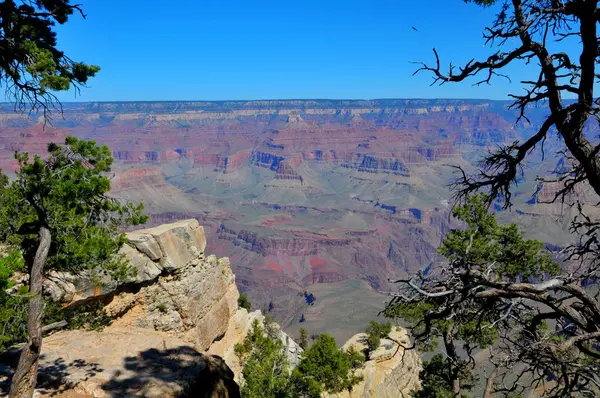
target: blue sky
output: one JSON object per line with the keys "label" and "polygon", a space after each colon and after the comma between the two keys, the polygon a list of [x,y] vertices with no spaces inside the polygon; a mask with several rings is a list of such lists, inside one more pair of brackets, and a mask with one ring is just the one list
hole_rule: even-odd
{"label": "blue sky", "polygon": [[[431,77],[426,74],[411,76],[416,67],[411,61],[433,60],[432,47],[436,47],[445,63],[452,61],[456,64],[488,54],[491,49],[483,47],[482,30],[494,17],[494,11],[458,0],[343,0],[266,1],[200,0],[79,0],[88,16],[85,20],[78,16],[59,28],[59,44],[71,58],[100,65],[103,70],[76,99],[73,92],[59,95],[63,101],[191,100],[294,99],[312,98],[353,99],[394,98],[479,98],[506,99],[506,94],[519,88],[518,83],[499,79],[492,86],[474,87],[467,83],[430,87]],[[510,72],[526,78],[526,72],[516,66]]]}

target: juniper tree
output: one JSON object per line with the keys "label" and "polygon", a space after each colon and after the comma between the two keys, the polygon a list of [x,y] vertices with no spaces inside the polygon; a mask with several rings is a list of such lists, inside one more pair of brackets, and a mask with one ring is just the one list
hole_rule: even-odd
{"label": "juniper tree", "polygon": [[[593,91],[600,75],[596,69],[600,52],[597,31],[600,14],[597,0],[465,0],[498,11],[493,23],[484,30],[483,37],[491,49],[488,57],[445,69],[435,48],[433,63],[423,63],[417,71],[433,74],[434,85],[470,81],[476,85],[493,83],[497,78],[509,78],[508,68],[527,64],[537,69],[534,79],[521,81],[522,92],[509,95],[514,100],[508,107],[516,112],[516,123],[528,125],[533,133],[521,139],[497,147],[484,156],[474,172],[457,167],[459,177],[453,185],[458,203],[467,205],[461,209],[482,209],[495,202],[509,209],[512,205],[514,185],[523,174],[532,153],[537,149],[545,156],[543,144],[550,135],[556,135],[562,146],[557,155],[565,160],[566,168],[551,176],[539,176],[540,182],[554,182],[559,188],[551,201],[575,207],[579,214],[572,221],[571,230],[576,236],[576,243],[562,250],[558,259],[565,264],[562,270],[543,271],[535,248],[541,248],[540,243],[523,240],[515,226],[494,226],[492,230],[504,232],[522,250],[527,249],[534,262],[521,261],[518,275],[506,263],[506,256],[515,255],[500,245],[499,259],[486,252],[484,257],[474,258],[475,238],[487,236],[482,243],[496,245],[498,239],[484,231],[494,223],[481,216],[476,235],[471,225],[465,234],[453,233],[453,244],[463,248],[454,253],[443,247],[449,262],[437,272],[439,280],[420,274],[399,282],[403,290],[394,300],[421,329],[416,331],[418,340],[433,343],[444,335],[457,337],[457,314],[477,314],[475,327],[467,336],[477,337],[473,332],[496,333],[494,352],[503,351],[504,355],[493,356],[491,360],[501,368],[513,368],[517,382],[510,383],[498,372],[488,380],[487,392],[499,391],[508,394],[531,385],[544,385],[551,396],[569,396],[575,393],[597,396],[600,385],[598,371],[600,367],[600,302],[594,282],[600,277],[599,221],[587,213],[577,194],[584,185],[600,195],[600,147],[593,136],[600,111],[600,101]],[[542,121],[528,120],[531,107],[545,107],[549,113]],[[481,191],[488,195],[474,200],[469,195]],[[468,344],[472,347],[479,345],[476,341]],[[422,298],[419,306],[413,301]]]}
{"label": "juniper tree", "polygon": [[[426,374],[446,380],[452,394],[458,395],[472,388],[476,352],[489,348],[491,363],[496,366],[494,377],[488,380],[490,390],[507,394],[521,393],[536,388],[544,388],[552,396],[569,396],[575,393],[597,396],[600,391],[600,361],[595,340],[599,338],[600,307],[594,296],[580,284],[568,280],[570,274],[561,271],[541,242],[523,238],[523,234],[515,224],[499,225],[492,214],[488,213],[486,203],[489,198],[482,194],[468,197],[466,204],[455,208],[453,214],[467,228],[451,230],[447,235],[438,251],[448,260],[426,275],[422,271],[409,278],[393,281],[400,286],[384,312],[388,317],[401,317],[408,321],[417,346],[424,350],[434,350],[441,341],[445,354],[445,367],[440,366],[441,357],[436,359]],[[460,354],[458,348],[463,348],[464,355]]]}
{"label": "juniper tree", "polygon": [[45,117],[49,116],[48,112],[52,110],[57,102],[56,91],[66,91],[73,87],[77,90],[99,71],[100,67],[71,60],[57,45],[56,24],[65,24],[74,13],[85,16],[80,6],[71,4],[70,0],[5,0],[0,2],[0,85],[4,86],[8,98],[13,99],[18,110],[25,110],[28,106],[31,111],[43,111]]}
{"label": "juniper tree", "polygon": [[365,331],[367,335],[366,339],[366,343],[369,351],[374,351],[380,346],[380,342],[381,338],[387,337],[392,330],[392,326],[390,322],[379,323],[379,322],[372,320],[367,327]]}
{"label": "juniper tree", "polygon": [[269,336],[262,325],[255,319],[252,328],[242,343],[235,346],[235,352],[243,366],[242,372],[243,378],[240,393],[243,398],[284,398],[293,396],[289,386],[290,370],[283,343],[280,339]]}
{"label": "juniper tree", "polygon": [[122,279],[131,274],[131,268],[115,254],[126,241],[125,235],[118,230],[124,224],[136,225],[146,221],[147,217],[142,212],[144,206],[119,201],[108,196],[110,181],[106,174],[110,172],[113,160],[110,150],[105,145],[99,146],[93,141],[85,141],[69,136],[63,145],[49,144],[47,158],[36,156],[32,158],[26,153],[15,153],[19,168],[13,181],[3,178],[0,188],[0,238],[6,243],[22,252],[29,277],[29,296],[27,330],[29,339],[22,351],[18,366],[13,376],[10,397],[31,397],[36,383],[38,361],[42,343],[41,322],[43,311],[43,278],[49,271],[64,271],[76,274],[86,269],[111,273],[114,277]]}

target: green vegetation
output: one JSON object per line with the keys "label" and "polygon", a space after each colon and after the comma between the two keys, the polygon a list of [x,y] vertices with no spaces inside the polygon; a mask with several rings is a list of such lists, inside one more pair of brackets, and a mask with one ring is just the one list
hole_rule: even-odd
{"label": "green vegetation", "polygon": [[[13,294],[8,294],[5,290],[14,286],[14,282],[10,279],[15,273],[24,271],[24,261],[20,251],[13,251],[0,258],[0,352],[13,345],[27,342],[27,323],[28,289],[25,285],[20,288]],[[105,313],[103,303],[99,302],[69,308],[65,308],[59,303],[49,300],[45,300],[44,312],[41,324],[45,325],[64,320],[67,321],[66,329],[85,329],[99,331],[110,324],[113,319]]]}
{"label": "green vegetation", "polygon": [[472,373],[471,369],[463,359],[455,368],[458,369],[459,374],[455,375],[448,371],[448,363],[443,354],[437,354],[427,361],[423,361],[423,368],[419,375],[422,382],[421,390],[413,393],[413,397],[418,398],[457,398],[457,396],[453,391],[453,383],[455,379],[460,380],[460,384],[461,392],[458,398],[466,398],[468,395],[463,394],[471,390],[477,380]]}
{"label": "green vegetation", "polygon": [[[443,343],[444,356],[436,356],[427,362],[422,374],[425,389],[419,393],[419,397],[458,395],[470,390],[476,380],[472,373],[474,362],[470,360],[476,350],[492,348],[502,335],[502,346],[517,353],[522,348],[515,344],[513,338],[522,330],[536,330],[537,326],[528,322],[536,313],[535,307],[511,304],[503,299],[518,293],[505,293],[507,286],[513,286],[511,292],[535,290],[535,286],[519,282],[523,280],[542,280],[559,273],[559,266],[551,260],[549,254],[538,241],[524,239],[516,225],[498,225],[492,213],[487,212],[486,195],[469,196],[465,205],[456,207],[452,215],[465,224],[467,228],[453,230],[447,234],[438,251],[449,261],[433,274],[426,276],[420,273],[407,280],[398,281],[401,285],[400,295],[391,300],[383,314],[392,318],[402,318],[411,324],[411,331],[419,348],[424,351],[432,351],[438,348],[439,341]],[[456,347],[460,343],[466,354],[459,354]]]}
{"label": "green vegetation", "polygon": [[87,304],[64,308],[60,303],[49,301],[46,305],[43,321],[44,325],[64,320],[67,321],[67,329],[81,329],[97,331],[101,331],[104,327],[109,326],[112,322],[112,318],[108,315],[104,309],[104,304],[98,301]]}
{"label": "green vegetation", "polygon": [[372,320],[369,324],[365,331],[367,335],[366,342],[369,352],[376,350],[380,346],[380,342],[381,338],[387,337],[392,330],[392,324],[389,322],[380,323],[376,321]]}
{"label": "green vegetation", "polygon": [[21,250],[29,277],[28,306],[28,343],[23,350],[11,387],[21,392],[34,388],[28,376],[37,366],[42,340],[42,318],[44,303],[42,297],[42,283],[44,275],[51,270],[66,271],[75,274],[87,269],[100,273],[108,273],[118,280],[122,280],[134,273],[132,267],[115,254],[126,241],[125,235],[119,232],[122,225],[144,223],[148,217],[143,214],[143,206],[116,200],[107,196],[110,186],[109,174],[113,160],[109,147],[96,145],[95,141],[85,141],[72,137],[66,137],[65,145],[49,144],[48,149],[49,155],[45,160],[36,155],[32,160],[27,153],[15,153],[19,167],[15,180],[9,183],[7,177],[0,174],[0,240],[6,243],[10,250]]}
{"label": "green vegetation", "polygon": [[74,61],[58,48],[55,24],[65,24],[74,13],[83,14],[80,6],[70,4],[70,0],[54,0],[50,1],[1,1],[0,20],[2,24],[0,31],[0,40],[7,45],[2,45],[2,60],[0,64],[0,82],[21,110],[28,110],[27,105],[33,110],[43,110],[45,117],[56,101],[55,91],[65,91],[73,87],[77,90],[101,69],[97,66]]}
{"label": "green vegetation", "polygon": [[283,344],[280,340],[271,338],[257,320],[255,320],[252,329],[248,334],[242,344],[236,344],[235,348],[235,352],[243,365],[243,370],[242,372],[244,379],[241,390],[242,397],[249,398],[262,398],[289,397],[289,366],[285,354]]}
{"label": "green vegetation", "polygon": [[251,303],[248,298],[247,295],[248,294],[243,293],[239,295],[238,300],[238,306],[239,308],[243,308],[247,310],[249,313],[251,310]]}
{"label": "green vegetation", "polygon": [[8,295],[5,290],[15,285],[10,279],[16,271],[24,271],[24,262],[20,252],[13,250],[0,257],[0,340],[0,352],[14,344],[26,341],[27,337],[26,325],[27,301],[24,297],[27,293],[26,289],[20,292],[16,295]]}
{"label": "green vegetation", "polygon": [[286,355],[283,344],[280,339],[270,336],[266,329],[261,326],[259,322],[255,320],[252,330],[246,337],[243,343],[235,345],[235,351],[243,365],[242,373],[244,378],[241,388],[242,397],[251,398],[266,397],[289,398],[298,398],[303,397],[318,398],[324,390],[332,393],[351,389],[360,379],[354,375],[354,371],[362,366],[365,356],[351,349],[347,354],[338,348],[334,339],[326,334],[321,334],[315,341],[311,347],[305,350],[297,367],[291,371]]}
{"label": "green vegetation", "polygon": [[316,397],[320,396],[321,391],[326,391],[332,393],[340,392],[351,389],[360,380],[353,375],[353,371],[357,363],[356,353],[354,351],[352,356],[339,349],[334,338],[326,334],[320,334],[308,350],[304,352],[299,365],[292,373],[292,382],[297,391],[301,392],[301,396]]}
{"label": "green vegetation", "polygon": [[[522,80],[509,105],[517,114],[516,124],[525,122],[533,129],[511,142],[501,143],[484,154],[474,171],[456,167],[455,198],[461,206],[454,214],[468,225],[466,231],[455,231],[446,238],[440,251],[449,261],[429,277],[419,274],[408,280],[400,281],[402,293],[388,305],[389,316],[402,316],[413,321],[413,331],[420,345],[432,347],[442,340],[447,356],[447,372],[455,396],[463,390],[462,363],[454,348],[454,340],[463,340],[470,362],[475,366],[471,356],[474,349],[488,347],[494,369],[487,383],[487,392],[511,396],[525,395],[539,387],[547,396],[600,396],[600,303],[598,294],[600,243],[600,220],[594,195],[600,195],[600,154],[595,135],[588,127],[595,124],[600,115],[599,99],[595,92],[600,45],[597,32],[599,9],[597,1],[579,0],[560,1],[514,0],[500,4],[493,21],[482,34],[491,51],[480,60],[470,59],[464,66],[442,60],[434,48],[434,62],[421,64],[419,71],[431,74],[435,83],[442,84],[471,80],[477,85],[490,83],[497,77],[511,78],[511,72],[525,65],[533,65],[532,79]],[[536,176],[537,181],[556,190],[546,201],[574,214],[570,222],[573,240],[553,254],[565,265],[562,270],[551,261],[540,242],[524,239],[515,225],[499,226],[485,210],[490,206],[507,209],[512,208],[514,191],[530,164],[554,156],[566,165],[546,175]],[[545,118],[530,122],[531,110],[540,107],[547,110]],[[498,0],[464,0],[484,7],[498,4]],[[554,140],[555,154],[546,152],[544,146],[547,138]],[[567,52],[558,44],[568,38],[570,44]]]}
{"label": "green vegetation", "polygon": [[300,333],[298,345],[304,350],[306,350],[308,347],[308,333],[306,329],[304,328],[300,328],[299,334]]}

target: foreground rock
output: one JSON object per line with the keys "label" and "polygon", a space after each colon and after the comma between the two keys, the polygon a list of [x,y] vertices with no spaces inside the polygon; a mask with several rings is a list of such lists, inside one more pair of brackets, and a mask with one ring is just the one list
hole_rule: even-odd
{"label": "foreground rock", "polygon": [[[230,384],[239,379],[242,369],[234,351],[235,344],[242,342],[255,321],[264,322],[264,317],[259,311],[251,312],[238,308],[239,294],[228,258],[204,257],[206,242],[202,228],[195,219],[128,233],[130,244],[120,252],[137,270],[137,275],[121,286],[106,278],[102,284],[90,275],[55,275],[45,281],[45,287],[54,298],[73,304],[97,297],[109,302],[105,309],[114,319],[113,324],[102,332],[64,331],[44,339],[42,364],[40,372],[42,382],[38,393],[47,394],[67,390],[71,397],[104,396],[102,391],[111,396],[177,396],[184,392],[183,388],[194,387],[194,375],[205,381],[213,378],[232,397]],[[297,364],[302,349],[286,334],[279,329],[279,338],[284,342],[291,365]],[[218,380],[211,375],[215,372],[222,374]]]}
{"label": "foreground rock", "polygon": [[[358,385],[354,386],[352,391],[331,395],[336,398],[410,398],[413,392],[420,389],[419,373],[421,369],[421,360],[415,350],[407,350],[403,348],[411,345],[410,339],[406,331],[401,328],[396,328],[390,333],[389,338],[381,339],[381,344],[379,348],[370,354],[370,360],[366,362],[364,368],[358,372],[364,378]],[[365,340],[367,334],[361,333],[352,337],[342,348],[346,350],[352,346],[359,351],[366,349]]]}
{"label": "foreground rock", "polygon": [[[189,265],[203,253],[206,246],[206,241],[203,228],[196,219],[191,219],[137,231],[126,234],[130,242],[122,248],[119,255],[136,269],[135,274],[120,284],[123,285],[133,285],[146,283],[154,281],[161,275],[172,273]],[[114,294],[119,288],[118,282],[107,276],[90,271],[76,276],[61,272],[55,272],[49,275],[44,283],[44,291],[54,299],[72,304],[95,297]]]}
{"label": "foreground rock", "polygon": [[[40,362],[38,386],[36,392],[36,397],[108,397],[131,396],[156,397],[239,397],[239,389],[233,378],[233,373],[220,358],[201,354],[183,340],[160,332],[152,332],[142,329],[111,327],[101,332],[67,331],[52,335],[44,340],[43,355]],[[4,394],[9,386],[4,385]]]}
{"label": "foreground rock", "polygon": [[[43,339],[38,396],[85,397],[130,396],[161,397],[189,396],[198,397],[239,397],[239,390],[235,381],[240,381],[241,365],[234,351],[235,344],[242,342],[255,321],[265,322],[261,311],[249,312],[238,307],[239,294],[228,258],[204,257],[205,240],[203,230],[196,220],[187,220],[127,234],[131,244],[120,253],[139,271],[124,287],[111,282],[97,286],[98,278],[62,275],[59,282],[48,278],[45,285],[55,297],[71,303],[100,297],[109,302],[105,309],[114,319],[113,324],[102,332],[64,331]],[[397,328],[388,339],[382,339],[382,347],[373,353],[362,372],[364,379],[351,393],[342,394],[337,397],[408,397],[410,392],[418,388],[419,358],[415,352],[401,349],[410,343],[405,331]],[[302,350],[286,333],[278,329],[278,336],[282,341],[292,368],[298,364]],[[361,335],[357,335],[344,346],[353,345],[362,350]]]}

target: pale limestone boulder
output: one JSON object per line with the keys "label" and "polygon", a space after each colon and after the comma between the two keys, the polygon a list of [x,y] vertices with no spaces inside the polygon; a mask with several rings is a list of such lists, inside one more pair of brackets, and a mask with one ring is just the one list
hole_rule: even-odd
{"label": "pale limestone boulder", "polygon": [[[118,255],[136,269],[135,274],[120,283],[127,284],[140,284],[155,280],[162,274],[167,274],[198,263],[198,258],[203,255],[206,245],[206,241],[203,228],[196,219],[190,219],[132,232],[127,234],[130,243],[123,246]],[[77,275],[60,272],[50,273],[44,281],[44,290],[55,300],[66,302],[70,304],[97,296],[103,296],[112,294],[117,290],[119,283],[105,274],[90,270]]]}
{"label": "pale limestone boulder", "polygon": [[128,234],[128,238],[133,238],[131,241],[137,249],[139,251],[154,261],[159,261],[161,269],[171,272],[186,265],[204,251],[206,246],[206,241],[203,227],[199,225],[198,220],[192,219],[190,220],[185,220],[174,223],[161,225],[150,229],[141,230]]}
{"label": "pale limestone boulder", "polygon": [[155,279],[162,273],[162,269],[158,263],[154,261],[143,253],[137,250],[133,247],[127,244],[121,248],[120,253],[129,264],[136,269],[135,275],[127,280],[127,283],[141,283]]}

